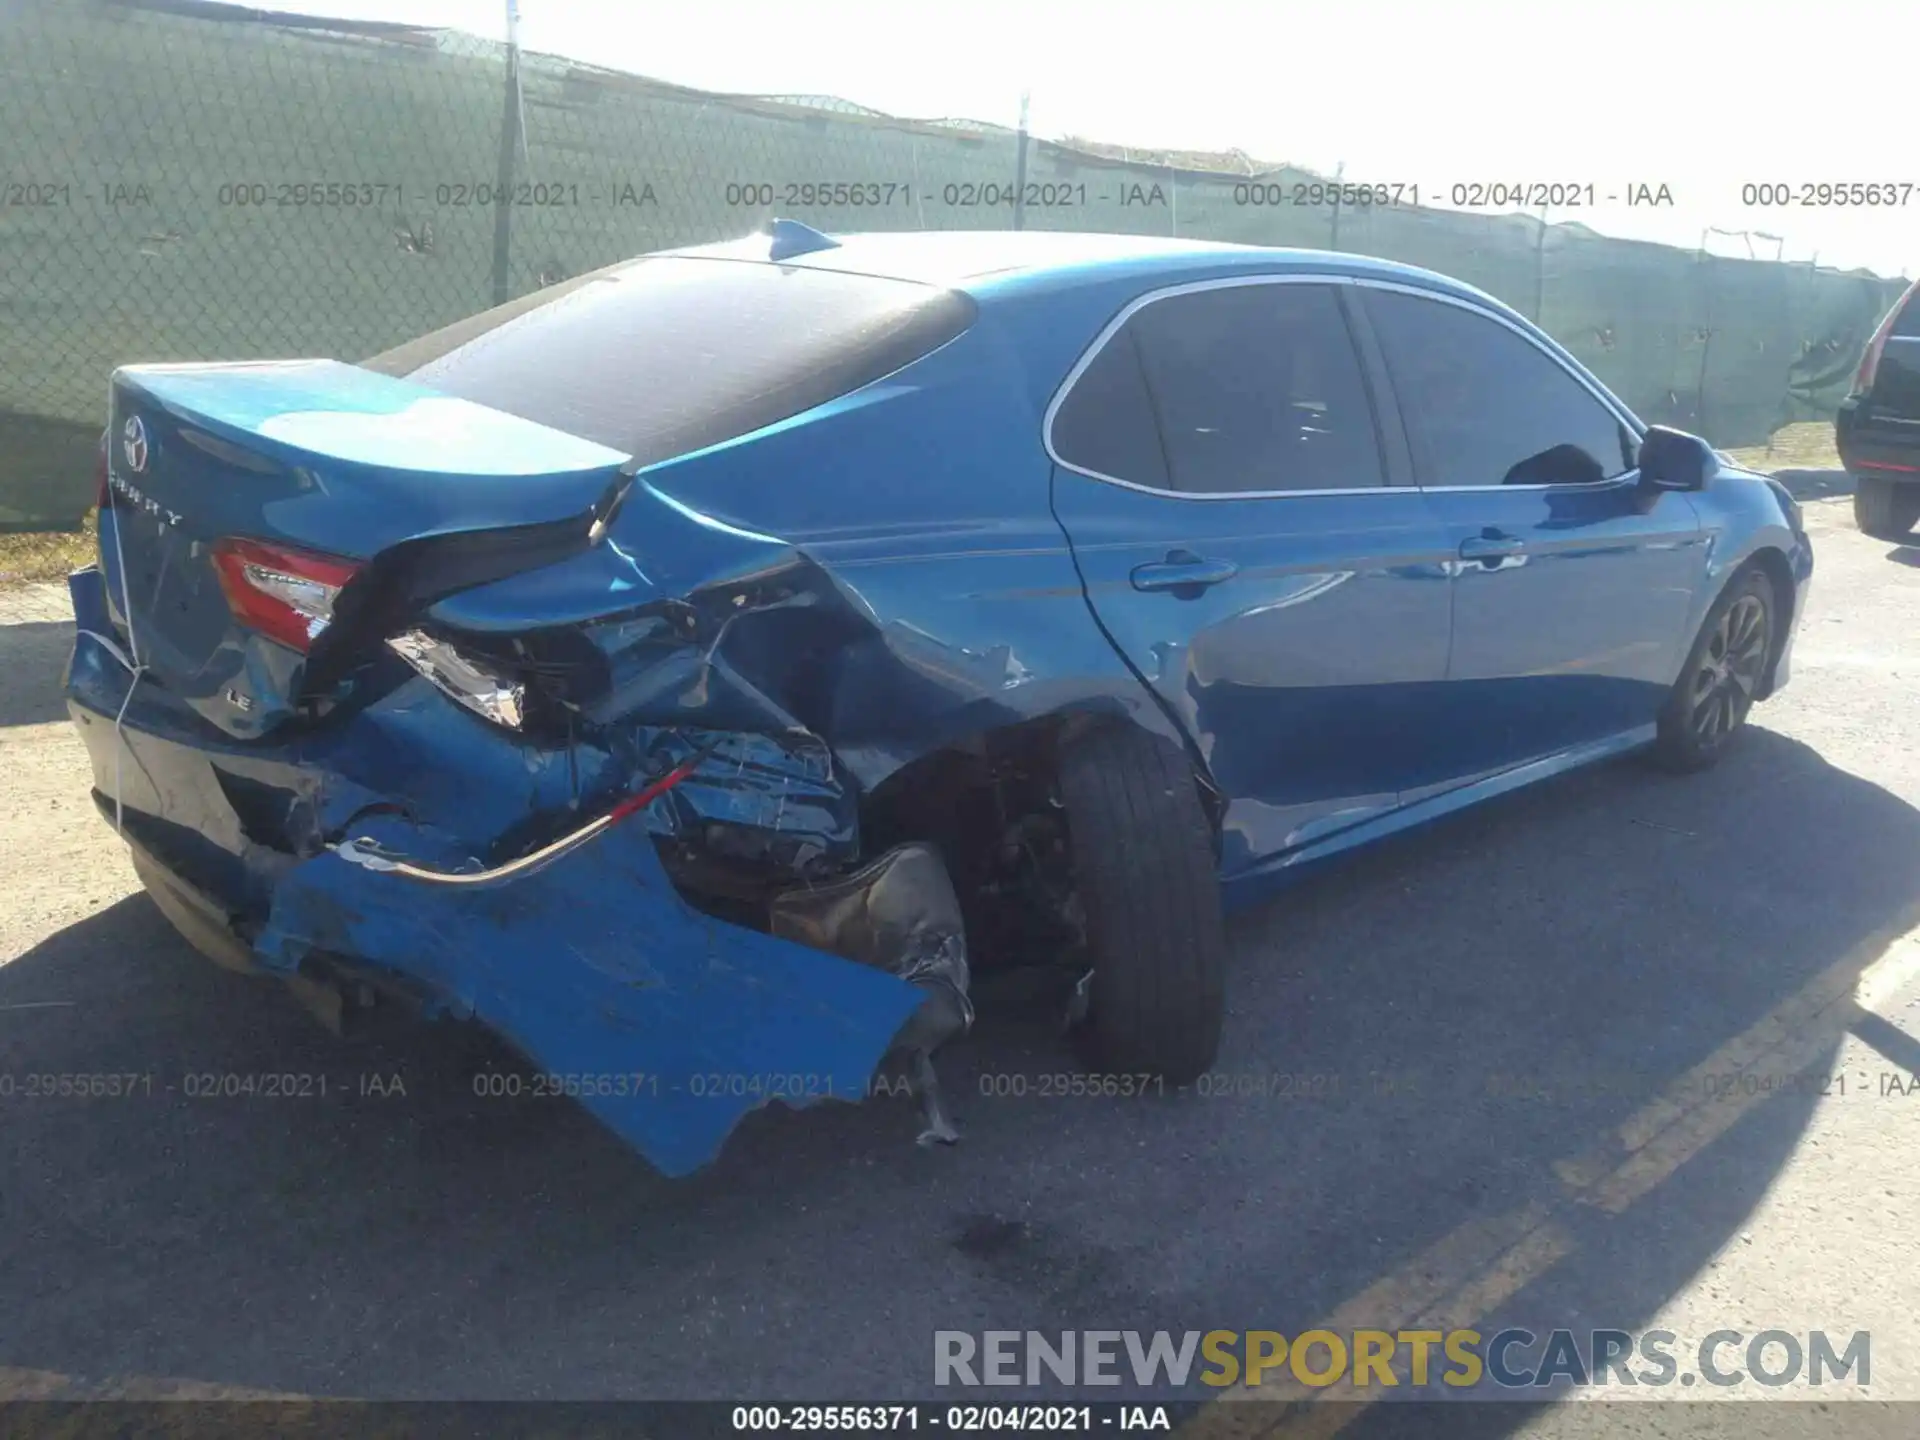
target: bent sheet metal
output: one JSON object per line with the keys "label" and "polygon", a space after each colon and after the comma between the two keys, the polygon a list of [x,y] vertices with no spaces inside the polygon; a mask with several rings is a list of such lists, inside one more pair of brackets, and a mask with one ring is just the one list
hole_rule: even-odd
{"label": "bent sheet metal", "polygon": [[[580,1078],[580,1102],[670,1176],[684,1174],[711,1160],[742,1115],[773,1099],[798,1107],[831,1098],[858,1100],[903,1026],[928,997],[924,991],[886,971],[711,919],[693,910],[673,890],[644,828],[617,828],[533,874],[492,886],[442,887],[356,866],[329,850],[284,874],[257,948],[269,965],[288,973],[312,950],[370,959],[421,981],[453,1010],[492,1026],[547,1070]],[[379,816],[360,830],[387,851],[456,869],[467,857],[398,817]]]}

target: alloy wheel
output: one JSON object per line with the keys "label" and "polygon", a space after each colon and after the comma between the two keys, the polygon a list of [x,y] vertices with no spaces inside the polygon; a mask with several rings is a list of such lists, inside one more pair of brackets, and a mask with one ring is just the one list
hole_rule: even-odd
{"label": "alloy wheel", "polygon": [[1702,749],[1712,749],[1723,743],[1742,722],[1751,708],[1765,665],[1769,643],[1769,616],[1764,601],[1755,594],[1742,595],[1719,619],[1704,650],[1691,687],[1689,710],[1691,728]]}

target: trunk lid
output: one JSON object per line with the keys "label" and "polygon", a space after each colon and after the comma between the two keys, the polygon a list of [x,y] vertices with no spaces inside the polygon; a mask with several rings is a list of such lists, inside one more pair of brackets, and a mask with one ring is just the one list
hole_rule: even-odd
{"label": "trunk lid", "polygon": [[[292,714],[304,694],[322,688],[419,610],[449,593],[553,562],[591,546],[594,525],[622,483],[626,456],[606,446],[410,381],[327,359],[254,363],[129,366],[116,370],[111,383],[108,460],[111,507],[101,515],[101,551],[115,618],[127,632],[134,660],[221,730],[238,738],[264,734]],[[318,593],[339,581],[330,610],[304,638],[240,617],[229,594],[241,572],[281,583],[277,593]],[[291,576],[275,574],[275,557],[307,557]]]}

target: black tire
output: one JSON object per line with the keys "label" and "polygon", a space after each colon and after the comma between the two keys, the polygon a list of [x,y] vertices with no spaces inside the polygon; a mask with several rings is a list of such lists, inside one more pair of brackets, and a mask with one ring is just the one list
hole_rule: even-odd
{"label": "black tire", "polygon": [[1891,542],[1905,541],[1920,521],[1920,483],[1896,484],[1884,476],[1856,476],[1855,480],[1854,515],[1857,528],[1870,537]]}
{"label": "black tire", "polygon": [[1659,734],[1651,757],[1665,769],[1682,773],[1704,770],[1718,761],[1741,731],[1773,656],[1775,632],[1775,595],[1771,581],[1759,566],[1748,566],[1735,575],[1709,610],[1659,718]]}
{"label": "black tire", "polygon": [[1072,741],[1060,758],[1059,789],[1066,814],[1075,883],[1085,918],[1092,973],[1089,1013],[1085,1033],[1096,1066],[1106,1073],[1153,1073],[1174,1084],[1190,1084],[1211,1066],[1218,1051],[1224,1008],[1225,934],[1212,833],[1187,759],[1177,748],[1143,731],[1112,726]]}

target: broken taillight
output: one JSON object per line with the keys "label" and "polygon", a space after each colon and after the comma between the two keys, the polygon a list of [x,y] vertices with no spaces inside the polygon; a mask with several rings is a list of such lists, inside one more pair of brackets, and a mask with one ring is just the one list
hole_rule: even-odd
{"label": "broken taillight", "polygon": [[214,543],[211,557],[230,610],[239,623],[304,654],[332,619],[334,601],[359,567],[356,562],[251,540],[228,538]]}
{"label": "broken taillight", "polygon": [[502,675],[481,660],[417,629],[389,638],[388,647],[455,701],[496,724],[516,730],[522,727],[525,714],[526,691],[523,683]]}

